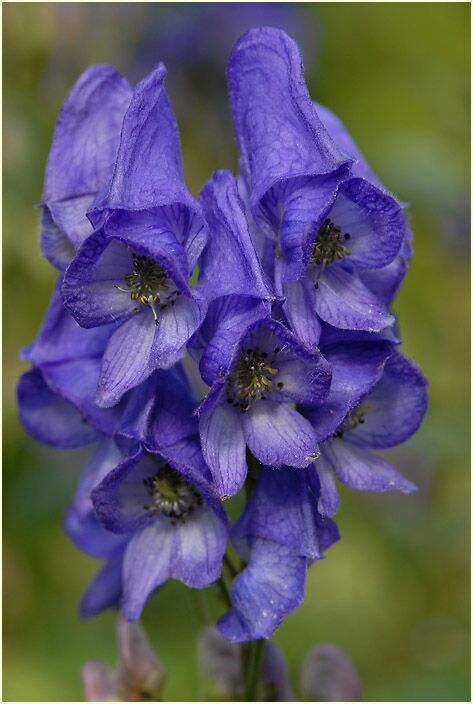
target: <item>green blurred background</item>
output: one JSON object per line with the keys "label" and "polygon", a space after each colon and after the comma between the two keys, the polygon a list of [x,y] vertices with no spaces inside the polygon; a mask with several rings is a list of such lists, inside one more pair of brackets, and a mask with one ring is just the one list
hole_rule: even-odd
{"label": "green blurred background", "polygon": [[[310,571],[305,604],[287,619],[274,636],[288,660],[294,685],[302,655],[315,643],[331,640],[348,652],[362,675],[365,700],[469,700],[469,324],[469,27],[469,3],[453,3],[236,5],[3,3],[4,312],[4,700],[82,700],[80,669],[86,658],[115,662],[114,615],[109,612],[87,623],[77,617],[78,599],[98,564],[77,551],[61,531],[62,516],[73,493],[83,455],[49,450],[27,436],[17,420],[14,383],[26,365],[18,359],[19,350],[36,335],[55,279],[53,268],[38,255],[39,213],[34,207],[41,197],[43,171],[58,109],[79,73],[92,62],[110,62],[136,82],[163,58],[169,69],[167,85],[181,128],[185,175],[196,195],[213,168],[237,165],[225,88],[225,62],[237,34],[256,24],[272,24],[288,30],[302,45],[311,94],[340,115],[377,173],[391,190],[409,204],[416,252],[396,306],[406,351],[430,379],[430,410],[417,436],[390,455],[421,490],[414,496],[369,496],[343,490],[338,522],[343,539]],[[148,605],[143,619],[169,673],[165,699],[192,700],[200,697],[194,640],[200,626],[190,593],[178,583],[168,583]]]}

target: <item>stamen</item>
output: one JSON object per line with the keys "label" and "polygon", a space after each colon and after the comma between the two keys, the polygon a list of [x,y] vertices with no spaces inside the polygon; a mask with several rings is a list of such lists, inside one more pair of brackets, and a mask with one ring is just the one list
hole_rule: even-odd
{"label": "stamen", "polygon": [[279,373],[279,369],[274,366],[274,358],[268,360],[268,353],[249,348],[242,351],[235,367],[228,379],[227,385],[228,403],[239,407],[241,412],[246,412],[257,400],[266,400],[272,389],[273,378]]}
{"label": "stamen", "polygon": [[[313,244],[311,263],[322,267],[317,273],[314,283],[314,287],[318,289],[318,284],[326,266],[332,263],[336,260],[340,261],[352,252],[342,242],[341,228],[337,226],[327,217],[318,231]],[[342,237],[346,240],[350,240],[350,233],[345,233]]]}
{"label": "stamen", "polygon": [[145,479],[144,483],[151,497],[151,503],[142,505],[152,516],[161,513],[173,519],[179,519],[184,520],[186,516],[194,511],[196,507],[202,504],[202,499],[200,495],[187,481],[168,465],[163,465],[154,476]]}
{"label": "stamen", "polygon": [[[169,280],[167,274],[155,261],[148,257],[133,253],[133,272],[124,277],[128,288],[124,288],[114,284],[115,288],[130,295],[132,301],[138,301],[143,305],[148,305],[151,309],[156,326],[159,324],[156,308],[156,304],[160,305],[162,292],[167,291],[169,287]],[[135,308],[133,312],[140,310]]]}
{"label": "stamen", "polygon": [[361,403],[348,417],[335,434],[336,438],[343,438],[344,433],[353,430],[359,426],[365,423],[364,413],[366,410],[366,405],[364,408]]}

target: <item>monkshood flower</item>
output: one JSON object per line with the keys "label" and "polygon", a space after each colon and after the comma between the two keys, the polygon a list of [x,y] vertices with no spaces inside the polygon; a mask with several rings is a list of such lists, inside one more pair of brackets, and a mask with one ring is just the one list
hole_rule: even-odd
{"label": "monkshood flower", "polygon": [[321,445],[320,456],[314,464],[321,487],[319,510],[325,515],[332,515],[338,510],[339,498],[331,470],[341,482],[354,489],[377,491],[398,490],[408,494],[417,488],[388,462],[370,451],[392,447],[405,441],[416,432],[425,414],[427,405],[427,382],[419,370],[406,356],[382,342],[336,345],[323,351],[331,365],[333,372],[330,394],[322,405],[311,408],[304,408],[302,412],[312,423]]}
{"label": "monkshood flower", "polygon": [[76,250],[93,229],[86,215],[98,192],[110,182],[117,153],[123,117],[132,97],[132,89],[127,80],[112,67],[105,65],[93,65],[82,73],[66,99],[59,115],[46,168],[44,191],[40,205],[43,209],[41,237],[41,252],[53,265],[62,270],[69,264]]}
{"label": "monkshood flower", "polygon": [[104,352],[97,394],[97,404],[106,407],[115,405],[127,390],[140,384],[157,368],[170,368],[184,355],[189,338],[194,334],[205,316],[205,303],[187,283],[206,240],[206,232],[200,207],[188,191],[183,181],[177,125],[164,89],[165,67],[160,65],[136,88],[123,121],[120,145],[111,182],[107,189],[99,193],[88,215],[96,229],[81,246],[65,274],[62,290],[65,305],[83,328],[117,324]]}
{"label": "monkshood flower", "polygon": [[276,466],[304,467],[311,463],[318,450],[315,433],[310,423],[293,407],[294,403],[317,403],[325,398],[329,389],[331,374],[329,365],[318,351],[312,351],[303,346],[284,325],[268,317],[266,302],[243,296],[225,296],[213,302],[200,333],[208,342],[200,361],[200,369],[203,379],[211,388],[198,409],[200,433],[204,458],[212,473],[216,488],[221,496],[235,494],[243,485],[247,472],[246,447],[261,463]]}
{"label": "monkshood flower", "polygon": [[123,561],[123,593],[121,607],[124,617],[130,620],[138,619],[148,596],[168,579],[174,578],[193,588],[205,588],[220,577],[222,559],[226,548],[228,528],[226,514],[209,479],[209,472],[203,461],[197,438],[191,437],[156,454],[146,453],[141,449],[127,457],[110,472],[91,493],[97,516],[106,529],[129,538]]}
{"label": "monkshood flower", "polygon": [[248,564],[235,579],[231,588],[232,608],[218,621],[217,628],[226,639],[238,642],[270,637],[286,615],[296,608],[303,600],[307,568],[310,563],[323,557],[324,551],[339,539],[337,527],[330,519],[321,515],[318,508],[319,490],[315,482],[309,482],[308,470],[284,468],[280,470],[261,466],[253,495],[232,530],[232,540],[237,550]]}
{"label": "monkshood flower", "polygon": [[308,345],[317,344],[320,336],[320,319],[338,328],[378,331],[394,323],[383,302],[363,281],[358,272],[365,270],[383,269],[393,261],[407,235],[407,224],[400,204],[378,184],[367,179],[365,170],[355,171],[353,162],[359,154],[336,144],[340,132],[326,129],[309,95],[303,77],[301,59],[297,45],[282,31],[267,27],[250,31],[239,40],[231,55],[228,69],[234,126],[241,152],[241,169],[254,219],[263,236],[273,241],[276,292],[285,297],[284,311],[294,332]]}

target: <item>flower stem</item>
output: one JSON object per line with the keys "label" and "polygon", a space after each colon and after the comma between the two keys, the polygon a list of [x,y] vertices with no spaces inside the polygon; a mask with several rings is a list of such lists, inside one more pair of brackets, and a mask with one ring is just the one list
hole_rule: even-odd
{"label": "flower stem", "polygon": [[251,645],[251,649],[246,686],[245,693],[245,700],[249,702],[255,701],[261,666],[265,643],[265,640],[261,639],[254,641]]}
{"label": "flower stem", "polygon": [[224,578],[220,578],[216,583],[218,586],[220,590],[223,600],[228,608],[231,608],[231,601],[230,594],[228,588],[223,579]]}

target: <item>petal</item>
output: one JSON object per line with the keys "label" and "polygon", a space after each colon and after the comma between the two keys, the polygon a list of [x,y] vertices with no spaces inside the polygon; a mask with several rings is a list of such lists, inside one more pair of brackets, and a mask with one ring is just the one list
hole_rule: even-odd
{"label": "petal", "polygon": [[112,326],[105,326],[97,329],[89,330],[80,327],[71,315],[64,307],[61,295],[61,280],[58,279],[39,333],[35,341],[22,353],[22,357],[31,361],[34,365],[38,366],[72,360],[84,357],[90,357],[102,354],[113,328]]}
{"label": "petal", "polygon": [[138,618],[150,593],[170,577],[174,578],[193,588],[203,588],[215,581],[220,575],[222,559],[226,544],[226,528],[210,509],[201,509],[188,517],[185,522],[177,522],[174,526],[168,518],[159,517],[149,526],[132,538],[125,553],[123,577],[124,581],[123,614],[129,621]]}
{"label": "petal", "polygon": [[158,314],[159,324],[155,329],[155,333],[151,350],[150,362],[153,368],[169,368],[173,366],[182,358],[186,351],[186,346],[192,336],[199,327],[205,317],[206,305],[203,299],[199,297],[197,293],[193,293],[192,298],[182,295]]}
{"label": "petal", "polygon": [[34,369],[23,374],[18,383],[17,391],[20,419],[27,431],[37,439],[51,446],[63,449],[71,449],[83,446],[95,441],[98,437],[96,432],[85,420],[79,411],[68,401],[55,394],[47,385],[40,370]]}
{"label": "petal", "polygon": [[300,555],[314,559],[321,559],[323,555],[320,547],[319,532],[316,523],[316,507],[314,497],[308,490],[306,472],[286,468],[279,470],[262,466],[258,478],[254,491],[242,514],[237,521],[232,532],[234,538],[256,537],[266,539],[293,549]]}
{"label": "petal", "polygon": [[323,446],[323,452],[341,482],[354,489],[365,490],[379,492],[394,490],[410,493],[416,490],[416,486],[405,478],[397,469],[381,458],[376,456],[364,448],[358,447],[341,439],[328,440]]}
{"label": "petal", "polygon": [[270,300],[274,295],[264,274],[251,239],[243,204],[238,194],[237,180],[229,171],[221,170],[215,172],[202,191],[200,196],[210,231],[209,241],[201,259],[199,284],[208,302],[218,297],[237,294]]}
{"label": "petal", "polygon": [[126,286],[126,276],[133,272],[132,252],[124,243],[107,238],[103,232],[99,231],[88,237],[67,269],[62,286],[62,293],[64,304],[81,326],[87,328],[113,323],[130,317],[137,304],[131,300],[129,293],[119,290]]}
{"label": "petal", "polygon": [[217,492],[221,496],[230,496],[238,492],[244,483],[247,471],[246,458],[246,447],[239,413],[236,409],[225,406],[218,407],[201,415],[199,423],[203,456],[212,473]]}
{"label": "petal", "polygon": [[374,387],[381,377],[386,361],[393,352],[392,345],[383,341],[340,344],[324,349],[324,354],[332,369],[332,380],[329,394],[322,404],[303,408],[304,416],[308,418],[313,425],[318,441],[322,441],[333,435],[348,415]]}
{"label": "petal", "polygon": [[320,457],[307,469],[311,478],[315,472],[319,481],[319,490],[320,494],[317,506],[319,511],[322,516],[334,516],[338,510],[340,502],[340,498],[332,472],[323,452],[323,445],[321,449]]}
{"label": "petal", "polygon": [[44,191],[42,202],[50,208],[54,220],[76,246],[84,235],[86,206],[83,201],[77,209],[73,199],[93,196],[110,179],[117,152],[123,118],[132,94],[130,85],[113,67],[105,65],[94,65],[83,72],[68,96],[59,115],[47,164]]}
{"label": "petal", "polygon": [[109,559],[97,574],[87,588],[83,596],[80,607],[81,616],[85,618],[93,616],[106,609],[114,607],[119,607],[122,596],[122,563],[123,559],[121,555],[120,557]]}
{"label": "petal", "polygon": [[371,393],[362,403],[364,423],[346,434],[345,440],[375,448],[388,448],[403,442],[416,432],[421,423],[427,408],[427,381],[413,362],[399,352],[395,352],[386,363],[382,378]]}
{"label": "petal", "polygon": [[135,89],[130,105],[124,117],[120,143],[114,173],[109,189],[100,202],[96,203],[94,209],[96,215],[99,210],[108,209],[140,210],[177,203],[183,204],[196,211],[200,209],[183,183],[178,130],[173,112],[164,88],[166,70],[163,64],[159,64]]}
{"label": "petal", "polygon": [[47,207],[44,207],[41,217],[41,224],[40,245],[41,255],[47,258],[51,264],[61,271],[65,270],[74,257],[75,251],[75,247],[67,236],[58,226],[54,221],[50,212]]}
{"label": "petal", "polygon": [[154,368],[151,356],[151,351],[155,336],[156,330],[150,311],[143,311],[122,324],[111,337],[103,356],[101,373],[97,393],[97,404],[102,407],[110,407],[117,403],[126,391],[136,386],[150,376]]}
{"label": "petal", "polygon": [[77,510],[72,506],[66,514],[64,524],[64,530],[73,543],[82,551],[94,557],[105,558],[111,558],[122,554],[125,541],[122,536],[119,536],[106,530],[97,519],[91,506],[88,514],[85,516],[80,516]]}
{"label": "petal", "polygon": [[312,282],[307,277],[299,281],[289,282],[284,285],[284,293],[286,300],[283,309],[286,315],[292,330],[302,343],[310,347],[318,345],[321,332],[321,325],[316,312],[316,299],[317,295]]}
{"label": "petal", "polygon": [[73,506],[77,514],[80,519],[86,519],[93,509],[91,498],[91,492],[110,471],[119,464],[123,458],[123,454],[114,441],[107,438],[102,438],[99,442],[87,462],[82,472],[73,502]]}
{"label": "petal", "polygon": [[328,216],[334,223],[350,234],[348,245],[350,253],[347,258],[353,266],[360,268],[377,268],[385,266],[391,262],[399,251],[402,242],[407,233],[407,221],[400,205],[393,197],[380,190],[363,179],[351,178],[340,185],[335,203]]}
{"label": "petal", "polygon": [[320,278],[318,294],[316,301],[316,311],[320,318],[335,327],[346,329],[367,330],[371,332],[377,332],[393,324],[394,318],[378,300],[364,285],[356,275],[347,271],[338,265],[328,266]]}
{"label": "petal", "polygon": [[403,256],[397,255],[391,263],[381,268],[375,269],[364,269],[359,271],[360,278],[367,288],[375,294],[380,301],[388,305],[392,302],[407,272],[407,259]]}
{"label": "petal", "polygon": [[284,618],[302,602],[304,595],[307,560],[286,547],[267,540],[254,539],[251,546],[251,556],[249,564],[235,579],[231,589],[232,608],[217,623],[217,628],[224,637],[231,641],[242,642],[264,638],[269,638]]}
{"label": "petal", "polygon": [[307,467],[312,460],[311,456],[317,453],[318,448],[317,443],[312,425],[295,410],[287,404],[280,404],[267,401],[259,401],[245,413],[241,414],[244,433],[246,442],[252,454],[264,464],[275,466],[281,466],[285,464],[292,467]]}
{"label": "petal", "polygon": [[207,384],[211,385],[229,370],[232,360],[236,359],[242,339],[248,330],[254,323],[267,317],[269,312],[268,305],[255,298],[236,296],[226,296],[214,301],[210,304],[208,314],[200,331],[201,339],[197,342],[204,347],[199,367],[202,377]]}
{"label": "petal", "polygon": [[301,58],[297,45],[282,31],[269,26],[249,31],[238,41],[231,54],[228,67],[228,73],[234,126],[241,153],[241,163],[244,174],[250,184],[252,207],[256,205],[268,190],[278,181],[296,176],[330,174],[337,173],[348,161],[337,149],[318,117],[304,81]]}

